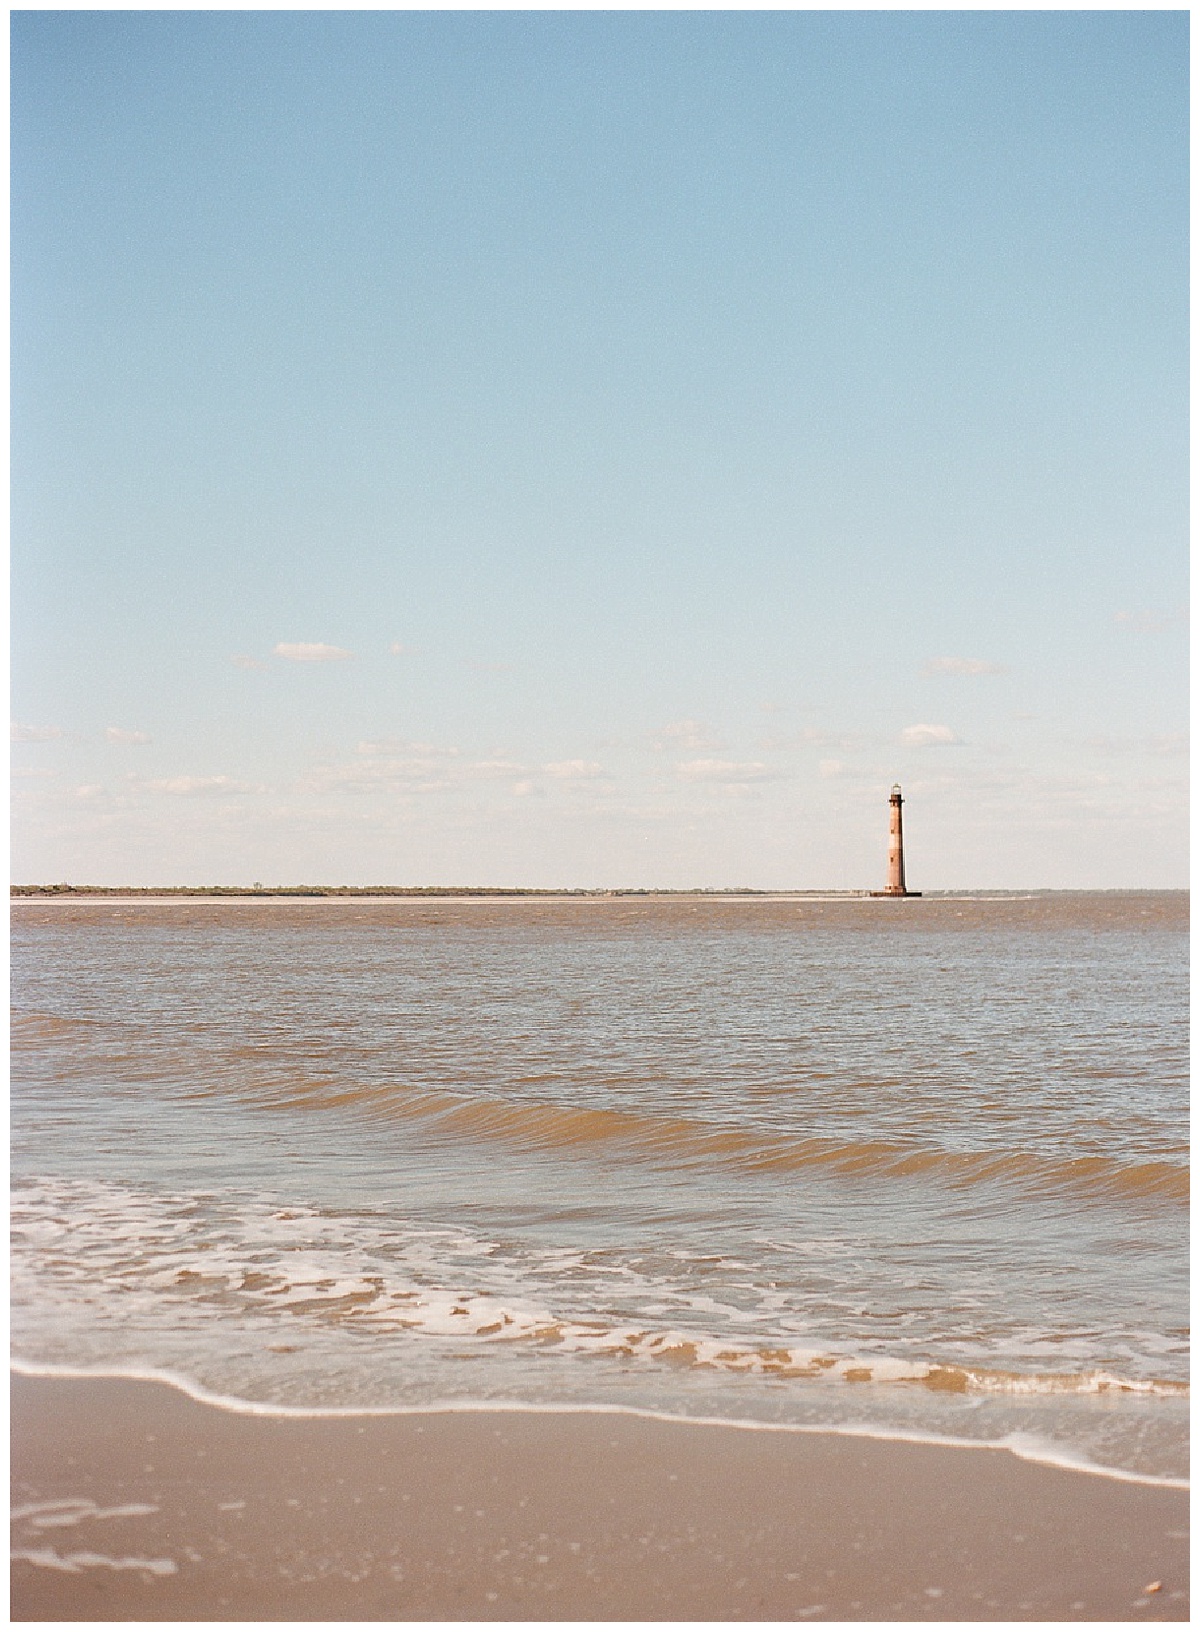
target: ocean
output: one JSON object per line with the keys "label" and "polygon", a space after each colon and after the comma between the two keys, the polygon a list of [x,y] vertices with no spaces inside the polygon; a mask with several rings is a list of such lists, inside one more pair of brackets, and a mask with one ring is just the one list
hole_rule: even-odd
{"label": "ocean", "polygon": [[63,900],[14,902],[12,967],[13,1357],[24,1370],[174,1377],[200,1396],[267,1411],[382,1411],[481,1406],[617,1409],[793,1428],[1009,1445],[1020,1454],[1150,1481],[1186,1478],[1188,1409],[1187,894],[1137,892],[863,898],[745,897]]}

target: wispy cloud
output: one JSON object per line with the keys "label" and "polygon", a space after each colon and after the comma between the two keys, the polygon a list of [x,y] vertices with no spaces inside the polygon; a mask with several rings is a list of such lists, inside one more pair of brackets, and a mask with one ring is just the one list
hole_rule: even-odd
{"label": "wispy cloud", "polygon": [[233,665],[245,670],[264,670],[267,666],[264,662],[247,654],[232,654],[231,661]]}
{"label": "wispy cloud", "polygon": [[964,676],[997,675],[1009,672],[1007,666],[989,661],[958,656],[943,656],[927,660],[920,671],[926,677],[941,675]]}
{"label": "wispy cloud", "polygon": [[1147,754],[1159,757],[1179,757],[1189,754],[1189,740],[1186,732],[1156,734],[1133,738],[1123,738],[1103,735],[1086,738],[1087,746],[1102,753],[1116,755]]}
{"label": "wispy cloud", "polygon": [[948,726],[943,724],[917,724],[903,729],[900,734],[900,740],[906,747],[923,747],[961,745],[963,740]]}
{"label": "wispy cloud", "polygon": [[1118,611],[1114,616],[1114,622],[1138,633],[1161,633],[1188,623],[1188,610],[1184,607],[1171,612],[1147,609]]}
{"label": "wispy cloud", "polygon": [[362,794],[393,789],[399,794],[428,794],[462,786],[465,781],[521,775],[525,766],[499,757],[467,763],[458,747],[396,739],[383,739],[358,742],[355,762],[318,768],[305,781],[327,790]]}
{"label": "wispy cloud", "polygon": [[1190,750],[1188,733],[1180,732],[1157,735],[1148,740],[1146,751],[1157,755],[1168,756],[1186,756]]}
{"label": "wispy cloud", "polygon": [[60,727],[51,725],[42,726],[23,724],[12,722],[10,734],[12,742],[42,742],[61,739],[65,734]]}
{"label": "wispy cloud", "polygon": [[460,757],[461,751],[455,746],[444,746],[398,738],[375,739],[357,742],[355,753],[367,757],[385,756],[390,757],[416,757],[423,760],[440,759],[454,759]]}
{"label": "wispy cloud", "polygon": [[763,762],[741,762],[715,758],[700,758],[680,763],[676,766],[677,774],[684,780],[693,781],[731,783],[771,780],[779,774]]}
{"label": "wispy cloud", "polygon": [[765,736],[757,740],[755,745],[766,750],[774,751],[825,746],[834,747],[852,747],[852,739],[845,736],[836,737],[815,727],[806,727],[799,730],[779,735]]}
{"label": "wispy cloud", "polygon": [[705,723],[692,719],[684,719],[667,725],[652,736],[651,741],[657,749],[675,751],[685,750],[699,752],[720,748],[722,744],[716,733]]}
{"label": "wispy cloud", "polygon": [[469,763],[466,767],[467,773],[472,777],[490,779],[503,779],[522,775],[526,768],[522,763],[499,756],[489,758]]}
{"label": "wispy cloud", "polygon": [[221,795],[247,794],[261,790],[225,775],[199,777],[186,775],[172,778],[143,780],[134,785],[142,791],[185,797]]}
{"label": "wispy cloud", "polygon": [[559,780],[577,780],[592,779],[606,775],[604,767],[597,762],[580,759],[574,759],[546,764],[543,768],[546,774]]}
{"label": "wispy cloud", "polygon": [[151,742],[151,737],[143,731],[123,729],[115,726],[111,726],[106,729],[105,736],[106,740],[113,743],[125,745],[145,745]]}
{"label": "wispy cloud", "polygon": [[325,662],[346,660],[354,655],[346,649],[323,643],[279,643],[273,649],[273,655],[294,662]]}
{"label": "wispy cloud", "polygon": [[362,740],[356,746],[354,762],[320,767],[310,773],[306,781],[323,789],[364,792],[395,786],[404,791],[430,792],[483,780],[505,780],[526,775],[527,766],[500,751],[476,760],[466,760],[459,748],[398,739]]}
{"label": "wispy cloud", "polygon": [[844,761],[836,759],[821,759],[818,764],[818,770],[820,777],[827,779],[835,778],[844,774],[846,768]]}
{"label": "wispy cloud", "polygon": [[421,793],[437,792],[454,785],[454,780],[460,780],[464,769],[458,765],[459,750],[427,744],[396,741],[364,741],[357,744],[355,760],[347,763],[317,767],[303,778],[303,784],[319,791],[365,794],[374,792]]}

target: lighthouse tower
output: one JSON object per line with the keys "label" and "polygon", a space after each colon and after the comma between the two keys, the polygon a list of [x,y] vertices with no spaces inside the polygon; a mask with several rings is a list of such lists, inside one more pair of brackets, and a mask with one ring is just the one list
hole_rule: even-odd
{"label": "lighthouse tower", "polygon": [[903,802],[900,784],[893,784],[889,797],[889,829],[887,885],[883,891],[870,892],[876,896],[898,897],[919,896],[921,892],[912,892],[906,888],[903,838],[902,808]]}
{"label": "lighthouse tower", "polygon": [[888,867],[886,895],[906,895],[903,843],[902,808],[903,801],[900,784],[893,784],[889,798],[889,824]]}

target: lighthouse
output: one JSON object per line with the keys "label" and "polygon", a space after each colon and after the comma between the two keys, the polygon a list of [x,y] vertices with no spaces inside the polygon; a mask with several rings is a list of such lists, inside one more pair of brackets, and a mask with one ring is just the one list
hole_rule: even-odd
{"label": "lighthouse", "polygon": [[889,829],[887,885],[883,891],[872,891],[873,896],[904,897],[919,896],[921,892],[913,892],[906,889],[903,840],[902,795],[900,784],[893,784],[889,797]]}

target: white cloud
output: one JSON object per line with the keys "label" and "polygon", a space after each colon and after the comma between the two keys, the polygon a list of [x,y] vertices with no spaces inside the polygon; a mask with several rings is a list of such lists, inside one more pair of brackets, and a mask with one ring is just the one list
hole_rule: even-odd
{"label": "white cloud", "polygon": [[962,741],[949,726],[941,724],[918,724],[906,728],[900,732],[900,740],[905,746],[914,747],[960,745]]}
{"label": "white cloud", "polygon": [[273,655],[295,662],[315,662],[338,661],[351,658],[353,654],[345,649],[323,643],[279,643],[273,649]]}
{"label": "white cloud", "polygon": [[820,777],[828,779],[837,777],[843,774],[845,770],[845,765],[843,761],[835,759],[821,759],[818,764],[818,770]]}
{"label": "white cloud", "polygon": [[956,656],[944,656],[927,660],[921,671],[924,676],[929,677],[941,674],[961,676],[995,675],[1008,673],[1007,666],[993,662]]}
{"label": "white cloud", "polygon": [[106,741],[127,745],[144,745],[150,743],[152,739],[147,733],[136,730],[127,730],[110,725],[105,732]]}
{"label": "white cloud", "polygon": [[406,655],[411,649],[403,643],[395,640],[389,644],[388,650],[390,655],[397,656]]}
{"label": "white cloud", "polygon": [[567,780],[592,779],[606,774],[602,765],[597,762],[578,759],[547,764],[543,767],[546,774],[557,779]]}
{"label": "white cloud", "polygon": [[689,750],[697,752],[718,748],[723,745],[712,729],[702,722],[691,719],[685,719],[666,726],[652,737],[653,746],[661,750]]}
{"label": "white cloud", "polygon": [[138,788],[145,791],[185,797],[227,794],[242,794],[259,791],[224,774],[206,777],[182,776],[172,778],[143,780],[137,784]]}
{"label": "white cloud", "polygon": [[268,665],[250,655],[238,653],[231,656],[231,662],[236,666],[245,670],[264,670]]}
{"label": "white cloud", "polygon": [[11,725],[10,735],[13,742],[40,742],[61,739],[64,734],[61,728],[56,726],[40,726],[19,724],[15,722]]}
{"label": "white cloud", "polygon": [[777,774],[762,762],[740,762],[711,758],[704,758],[680,763],[676,767],[678,775],[685,780],[736,783],[769,779]]}

